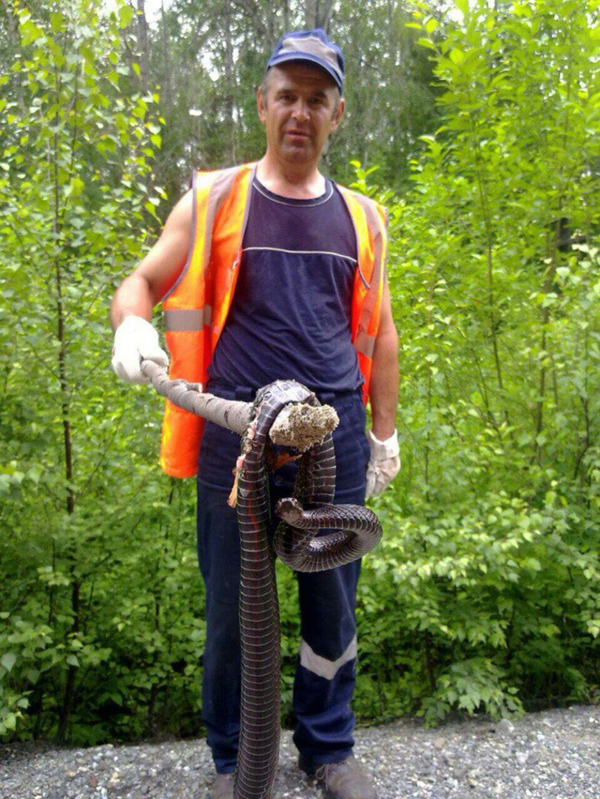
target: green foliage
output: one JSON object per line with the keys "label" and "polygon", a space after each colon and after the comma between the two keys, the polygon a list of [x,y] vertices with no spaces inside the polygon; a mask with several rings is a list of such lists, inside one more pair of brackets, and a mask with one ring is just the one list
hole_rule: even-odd
{"label": "green foliage", "polygon": [[[1,101],[5,118],[0,138],[1,345],[0,350],[2,463],[0,467],[2,582],[2,628],[0,632],[0,734],[46,735],[92,743],[113,734],[130,736],[152,727],[169,709],[174,697],[189,691],[191,703],[197,702],[196,675],[190,676],[202,651],[203,622],[193,618],[192,605],[200,601],[194,558],[181,533],[190,518],[189,492],[161,479],[155,465],[157,420],[161,404],[154,396],[120,386],[108,368],[110,342],[106,311],[115,286],[141,256],[162,190],[154,185],[151,162],[160,140],[155,95],[135,92],[136,64],[129,64],[131,10],[123,4],[107,15],[99,2],[61,4],[38,16],[19,4],[12,7],[19,41]],[[189,587],[190,606],[180,614],[178,591]],[[150,578],[140,591],[140,575]]]}

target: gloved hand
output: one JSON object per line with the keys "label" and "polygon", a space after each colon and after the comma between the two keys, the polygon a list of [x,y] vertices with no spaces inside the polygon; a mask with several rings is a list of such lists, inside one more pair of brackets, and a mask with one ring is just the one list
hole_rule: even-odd
{"label": "gloved hand", "polygon": [[150,379],[145,376],[141,370],[140,366],[142,359],[148,359],[167,369],[169,362],[168,355],[159,345],[158,334],[149,322],[140,317],[132,315],[125,318],[116,330],[111,365],[116,374],[122,379],[127,382],[139,384],[150,384]]}
{"label": "gloved hand", "polygon": [[367,471],[366,499],[381,493],[398,473],[401,466],[397,430],[391,437],[384,441],[379,441],[370,430],[367,435],[371,453]]}

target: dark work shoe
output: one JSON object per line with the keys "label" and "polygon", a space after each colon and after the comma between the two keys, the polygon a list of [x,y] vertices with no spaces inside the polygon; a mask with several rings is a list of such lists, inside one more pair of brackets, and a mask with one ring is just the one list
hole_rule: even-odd
{"label": "dark work shoe", "polygon": [[376,793],[372,778],[362,764],[357,761],[353,755],[339,762],[313,766],[308,765],[300,754],[299,766],[308,775],[315,778],[319,786],[323,788],[326,799],[376,799]]}
{"label": "dark work shoe", "polygon": [[234,795],[234,773],[228,774],[217,774],[216,778],[213,784],[211,795],[211,799],[233,799]]}

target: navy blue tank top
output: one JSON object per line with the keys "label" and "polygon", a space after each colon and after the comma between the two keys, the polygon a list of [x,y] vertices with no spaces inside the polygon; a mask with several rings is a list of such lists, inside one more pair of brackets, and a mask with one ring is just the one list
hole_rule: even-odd
{"label": "navy blue tank top", "polygon": [[242,245],[242,256],[236,289],[226,324],[218,341],[208,373],[210,379],[221,384],[257,388],[278,379],[294,378],[316,392],[355,391],[363,382],[350,330],[352,296],[357,263],[357,242],[354,227],[345,202],[335,184],[327,180],[325,193],[318,198],[303,200],[282,197],[271,192],[255,179],[252,188],[248,221]]}

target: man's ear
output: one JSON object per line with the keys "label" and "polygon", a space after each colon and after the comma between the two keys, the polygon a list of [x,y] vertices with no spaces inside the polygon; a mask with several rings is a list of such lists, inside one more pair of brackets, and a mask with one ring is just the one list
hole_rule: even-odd
{"label": "man's ear", "polygon": [[264,126],[266,119],[266,104],[264,100],[263,93],[260,85],[257,90],[257,110],[259,119]]}
{"label": "man's ear", "polygon": [[336,109],[332,118],[330,130],[331,134],[337,129],[341,121],[344,112],[345,106],[345,98],[340,98],[339,103]]}

